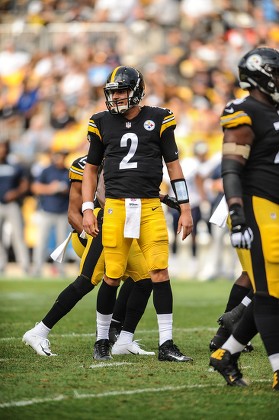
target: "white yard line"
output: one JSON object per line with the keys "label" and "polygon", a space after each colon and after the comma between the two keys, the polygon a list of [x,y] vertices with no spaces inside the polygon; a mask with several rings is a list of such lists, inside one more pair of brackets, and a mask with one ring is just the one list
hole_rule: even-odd
{"label": "white yard line", "polygon": [[[0,408],[20,407],[24,406],[33,405],[41,403],[47,403],[65,400],[80,399],[84,399],[103,398],[109,396],[116,396],[131,395],[145,393],[154,393],[166,391],[170,392],[173,391],[177,391],[185,389],[197,388],[201,388],[212,387],[210,384],[206,385],[196,384],[191,385],[187,385],[174,387],[171,386],[158,388],[148,388],[129,390],[123,390],[111,391],[102,393],[94,394],[81,394],[74,390],[74,396],[66,395],[60,395],[55,397],[49,398],[33,398],[29,400],[17,401],[13,401],[5,403],[0,404]],[[217,385],[220,386],[225,386],[223,385]]]}
{"label": "white yard line", "polygon": [[[73,396],[67,395],[60,395],[50,398],[33,398],[29,400],[17,401],[13,401],[0,404],[0,408],[22,407],[27,406],[38,404],[46,403],[57,402],[64,400],[81,399],[85,399],[104,398],[110,396],[119,396],[140,394],[147,393],[155,393],[167,391],[168,392],[174,392],[187,389],[206,388],[212,388],[212,384],[191,384],[193,385],[175,386],[169,386],[158,388],[148,388],[129,390],[120,390],[104,392],[105,393],[81,394],[75,390]],[[271,383],[271,380],[259,379],[252,382],[255,383]],[[224,387],[224,384],[220,384],[218,385],[214,384],[214,387]]]}
{"label": "white yard line", "polygon": [[[90,337],[95,337],[95,333],[83,333],[79,334],[79,333],[57,334],[52,334],[48,337],[51,339],[51,337],[73,338]],[[200,331],[216,331],[216,326],[215,328],[211,327],[194,327],[192,328],[174,328],[173,331],[176,332],[181,332],[190,333]],[[157,329],[153,330],[137,330],[135,334],[136,335],[151,334],[158,333]],[[7,341],[18,340],[22,338],[23,337],[15,337],[11,336],[9,337],[0,337],[0,342],[3,341]]]}

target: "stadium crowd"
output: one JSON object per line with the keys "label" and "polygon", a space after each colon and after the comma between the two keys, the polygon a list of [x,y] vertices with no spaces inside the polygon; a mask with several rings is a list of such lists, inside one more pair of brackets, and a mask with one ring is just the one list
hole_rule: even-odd
{"label": "stadium crowd", "polygon": [[[105,0],[83,0],[78,2],[67,0],[1,1],[0,30],[0,142],[9,142],[10,152],[14,159],[25,168],[31,182],[49,162],[51,152],[67,153],[67,166],[71,164],[74,158],[87,153],[88,145],[86,139],[88,119],[92,113],[104,109],[103,86],[107,76],[116,65],[132,65],[143,71],[147,88],[143,104],[168,107],[174,112],[177,121],[176,136],[182,158],[193,157],[194,145],[202,140],[207,146],[209,159],[220,152],[222,140],[219,118],[225,104],[234,96],[239,97],[245,94],[239,87],[237,79],[237,64],[240,57],[247,51],[259,45],[279,48],[279,2],[275,0]],[[27,247],[32,248],[36,245],[36,233],[33,215],[37,207],[37,197],[29,191],[22,202]],[[204,181],[205,194],[202,198],[203,209],[208,208],[204,204],[212,201],[212,183]],[[205,181],[213,176],[207,173]]]}

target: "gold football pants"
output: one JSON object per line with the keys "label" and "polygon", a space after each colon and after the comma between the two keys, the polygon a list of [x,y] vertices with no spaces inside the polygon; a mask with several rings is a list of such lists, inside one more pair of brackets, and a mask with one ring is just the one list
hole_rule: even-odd
{"label": "gold football pants", "polygon": [[279,299],[279,205],[275,203],[265,199],[254,196],[244,198],[244,205],[247,224],[252,228],[254,235],[254,239],[252,245],[251,250],[241,250],[242,257],[244,258],[244,269],[248,272],[254,291],[254,292],[267,293],[272,296]]}
{"label": "gold football pants", "polygon": [[[147,264],[148,271],[160,269],[164,269],[168,267],[168,234],[166,222],[161,203],[158,197],[149,199],[141,199],[141,210],[140,237],[136,240],[143,254]],[[133,242],[133,238],[124,238],[124,229],[126,213],[125,212],[125,199],[106,199],[104,212],[103,235],[103,242],[107,276],[111,278],[119,278],[123,276],[125,272],[130,248]]]}
{"label": "gold football pants", "polygon": [[[91,248],[95,239],[91,236],[87,235],[88,237],[86,247],[84,247],[80,241],[77,233],[72,235],[72,242],[75,252],[81,257],[80,268],[80,275],[83,271],[84,265],[92,262],[91,281],[95,286],[102,280],[104,273],[105,266],[104,253],[103,248],[99,247],[96,248],[95,251],[98,255],[94,255],[94,259],[96,262],[95,264],[92,259],[88,262],[88,258],[91,258],[90,251]],[[125,272],[122,277],[122,281],[129,277],[131,277],[135,282],[144,279],[149,278],[149,275],[146,262],[144,257],[136,241],[133,240],[128,256],[127,265]],[[94,213],[96,217],[101,209],[95,209]],[[102,235],[102,229],[100,229],[99,235]]]}

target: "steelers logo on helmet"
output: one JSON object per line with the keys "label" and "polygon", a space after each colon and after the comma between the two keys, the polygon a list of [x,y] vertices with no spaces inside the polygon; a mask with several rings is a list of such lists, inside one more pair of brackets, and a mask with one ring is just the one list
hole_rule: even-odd
{"label": "steelers logo on helmet", "polygon": [[147,131],[151,131],[154,130],[155,126],[155,123],[151,120],[146,120],[144,123],[144,127]]}
{"label": "steelers logo on helmet", "polygon": [[247,69],[251,70],[249,71],[254,71],[258,70],[260,66],[261,66],[263,61],[261,56],[257,54],[256,54],[249,56],[246,63]]}

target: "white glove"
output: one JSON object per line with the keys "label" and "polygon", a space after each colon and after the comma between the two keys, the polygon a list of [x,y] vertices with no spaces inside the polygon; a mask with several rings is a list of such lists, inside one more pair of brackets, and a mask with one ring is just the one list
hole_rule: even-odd
{"label": "white glove", "polygon": [[251,228],[246,226],[243,226],[241,230],[237,231],[233,229],[231,233],[231,243],[233,247],[238,248],[247,249],[251,249],[251,247],[254,237],[253,232]]}

